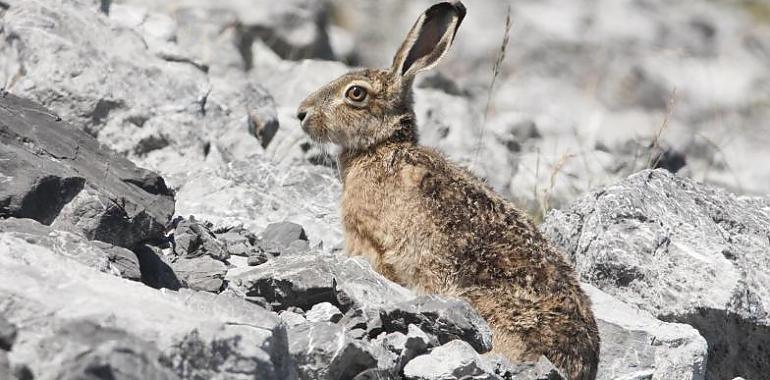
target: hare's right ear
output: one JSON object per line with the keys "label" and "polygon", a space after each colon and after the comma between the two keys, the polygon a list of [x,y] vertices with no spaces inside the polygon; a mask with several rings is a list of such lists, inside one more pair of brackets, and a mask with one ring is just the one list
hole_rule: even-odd
{"label": "hare's right ear", "polygon": [[444,2],[433,5],[420,16],[408,34],[394,58],[391,73],[397,77],[412,78],[417,72],[434,67],[447,52],[453,41],[456,33],[466,13],[466,9],[460,1]]}

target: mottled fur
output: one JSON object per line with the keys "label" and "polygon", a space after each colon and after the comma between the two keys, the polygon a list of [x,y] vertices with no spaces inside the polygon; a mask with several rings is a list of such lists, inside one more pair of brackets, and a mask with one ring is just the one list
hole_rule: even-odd
{"label": "mottled fur", "polygon": [[[366,256],[378,271],[393,281],[425,293],[435,293],[468,299],[493,327],[493,350],[513,360],[533,360],[543,354],[565,371],[571,379],[594,379],[598,360],[599,338],[589,301],[580,288],[573,270],[550,245],[527,216],[494,192],[484,183],[434,150],[418,145],[411,95],[411,85],[415,73],[433,66],[447,50],[464,15],[464,8],[457,3],[442,3],[432,7],[418,20],[388,70],[365,70],[346,74],[308,97],[300,107],[303,129],[316,140],[339,144],[343,149],[340,158],[344,188],[342,198],[342,213],[347,254]],[[369,95],[365,104],[351,105],[344,97],[351,85],[366,86]]]}

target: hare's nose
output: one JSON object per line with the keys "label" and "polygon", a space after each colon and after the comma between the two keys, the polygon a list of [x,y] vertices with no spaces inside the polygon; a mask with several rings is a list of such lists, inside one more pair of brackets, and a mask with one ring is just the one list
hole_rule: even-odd
{"label": "hare's nose", "polygon": [[297,113],[297,117],[301,122],[304,121],[305,116],[306,118],[307,112],[305,111],[300,111]]}

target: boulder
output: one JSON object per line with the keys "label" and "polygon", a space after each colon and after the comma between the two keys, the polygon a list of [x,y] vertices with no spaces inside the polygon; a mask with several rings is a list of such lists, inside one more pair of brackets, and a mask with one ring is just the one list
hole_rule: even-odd
{"label": "boulder", "polygon": [[283,310],[293,305],[309,311],[316,303],[328,302],[344,311],[351,308],[378,309],[397,300],[408,299],[414,297],[411,292],[389,281],[374,271],[365,259],[345,257],[338,255],[314,252],[303,255],[280,256],[270,260],[266,263],[252,268],[237,268],[229,271],[226,278],[229,288],[238,294],[248,298],[260,299],[269,304],[276,310]]}
{"label": "boulder", "polygon": [[288,329],[289,343],[289,350],[298,368],[298,378],[305,380],[336,380],[349,379],[369,368],[376,367],[376,361],[367,342],[354,339],[346,335],[344,328],[329,322],[320,322],[318,323],[308,323],[296,325]]}
{"label": "boulder", "polygon": [[459,380],[463,379],[484,380],[493,380],[498,378],[494,375],[494,371],[469,344],[460,340],[454,340],[434,349],[428,354],[419,356],[408,362],[404,368],[404,377],[409,380]]}
{"label": "boulder", "polygon": [[310,310],[306,312],[305,317],[308,321],[313,322],[328,322],[337,323],[341,319],[343,315],[337,307],[328,302],[322,302],[312,306]]}
{"label": "boulder", "polygon": [[23,219],[10,218],[0,220],[0,235],[9,236],[22,239],[33,244],[44,246],[59,255],[73,259],[85,265],[106,273],[132,280],[139,281],[142,277],[139,260],[133,252],[127,249],[98,241],[89,241],[82,237],[66,231],[59,231],[30,219]]}
{"label": "boulder", "polygon": [[458,299],[446,299],[436,296],[422,296],[409,300],[384,308],[380,316],[385,331],[399,331],[407,334],[410,325],[418,327],[423,331],[436,338],[443,344],[455,339],[460,339],[468,343],[476,350],[483,353],[489,351],[492,347],[492,333],[488,324],[468,302]]}
{"label": "boulder", "polygon": [[[289,361],[288,343],[285,329],[276,316],[257,306],[229,296],[190,291],[159,291],[135,282],[123,281],[85,266],[74,260],[54,253],[51,249],[2,233],[0,241],[0,299],[5,300],[2,315],[18,328],[18,337],[10,355],[11,362],[27,364],[36,378],[47,376],[49,364],[40,357],[41,344],[73,321],[86,321],[109,331],[116,329],[155,346],[165,359],[161,363],[183,379],[210,378],[247,379],[294,379],[293,367]],[[98,347],[94,353],[94,360],[138,361],[141,356],[133,356],[109,344],[96,342]],[[152,359],[152,353],[148,352],[146,358]],[[121,352],[115,357],[114,348]]]}
{"label": "boulder", "polygon": [[652,378],[663,378],[701,380],[705,379],[708,349],[707,342],[694,327],[685,324],[664,322],[655,318],[649,313],[624,303],[591,285],[583,283],[582,287],[592,301],[592,306],[598,325],[601,341],[601,347],[597,380],[606,380],[625,378],[633,379]]}
{"label": "boulder", "polygon": [[161,352],[151,344],[136,337],[120,329],[102,327],[89,320],[76,320],[63,324],[50,336],[42,339],[35,353],[40,360],[36,379],[90,379],[95,378],[121,380],[176,380],[180,378],[163,363]]}
{"label": "boulder", "polygon": [[264,157],[255,157],[249,160],[236,160],[220,168],[205,167],[190,173],[177,192],[177,214],[185,216],[193,215],[198,219],[213,223],[213,230],[226,230],[234,228],[243,228],[255,232],[263,231],[272,221],[290,220],[301,225],[306,232],[311,248],[323,242],[324,250],[341,245],[342,237],[337,206],[339,202],[340,183],[331,169],[304,164],[281,167],[269,161]]}
{"label": "boulder", "polygon": [[581,279],[627,303],[640,308],[665,321],[689,324],[698,330],[709,344],[706,378],[761,377],[770,372],[770,362],[764,348],[770,346],[770,275],[765,269],[770,266],[770,201],[762,198],[736,196],[723,190],[703,185],[663,170],[646,170],[630,176],[625,180],[587,195],[567,209],[550,213],[542,229],[573,263]]}
{"label": "boulder", "polygon": [[81,234],[91,240],[99,240],[113,245],[130,248],[143,241],[159,238],[174,211],[174,195],[160,176],[138,167],[101,145],[93,138],[81,130],[63,121],[50,111],[31,101],[3,92],[0,97],[0,155],[6,158],[0,161],[0,170],[7,185],[0,188],[0,216],[34,219],[41,223]]}

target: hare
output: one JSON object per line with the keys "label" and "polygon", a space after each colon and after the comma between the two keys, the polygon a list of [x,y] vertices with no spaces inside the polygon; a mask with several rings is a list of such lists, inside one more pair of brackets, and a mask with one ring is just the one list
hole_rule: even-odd
{"label": "hare", "polygon": [[439,152],[419,145],[412,102],[412,83],[417,73],[434,67],[447,52],[466,13],[465,7],[459,2],[443,2],[432,6],[419,17],[398,51],[390,68],[355,71],[344,75],[311,94],[301,103],[297,115],[305,132],[315,141],[336,144],[342,148],[339,158],[343,188],[341,208],[347,254],[367,257],[377,271],[393,281],[421,292],[460,297],[469,300],[491,325],[493,332],[493,350],[515,361],[532,360],[544,355],[573,379],[595,379],[599,353],[599,336],[589,300],[580,287],[574,271],[550,245],[527,216],[467,171],[450,162]]}

